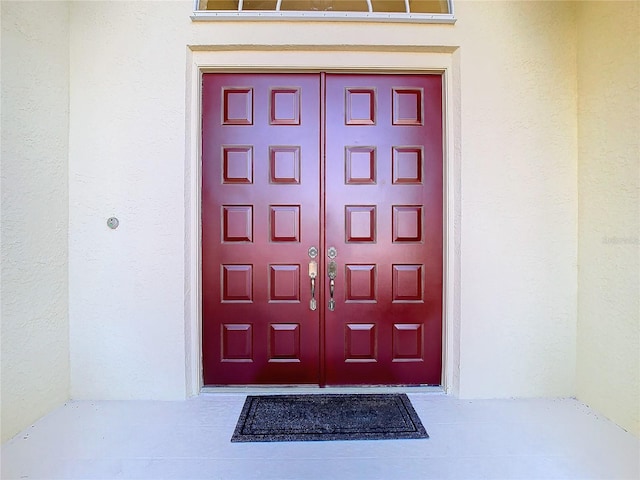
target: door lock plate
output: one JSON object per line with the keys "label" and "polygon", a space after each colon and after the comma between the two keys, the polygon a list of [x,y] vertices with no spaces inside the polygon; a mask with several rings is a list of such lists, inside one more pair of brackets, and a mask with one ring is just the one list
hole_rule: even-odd
{"label": "door lock plate", "polygon": [[337,275],[337,264],[336,262],[332,260],[329,264],[328,266],[327,273],[330,279],[335,279]]}
{"label": "door lock plate", "polygon": [[309,262],[309,277],[312,278],[312,279],[317,277],[318,270],[318,266],[317,262],[312,260],[313,261]]}

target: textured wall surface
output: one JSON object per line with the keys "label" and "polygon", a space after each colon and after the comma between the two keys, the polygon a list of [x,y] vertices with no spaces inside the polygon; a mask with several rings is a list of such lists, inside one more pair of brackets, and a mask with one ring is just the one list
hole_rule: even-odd
{"label": "textured wall surface", "polygon": [[[69,188],[70,218],[70,290],[71,394],[73,398],[172,399],[185,397],[184,300],[184,207],[186,27],[190,26],[188,2],[107,2],[73,2],[71,9],[71,72]],[[106,219],[113,215],[119,218],[120,225],[115,231],[107,228]]]}
{"label": "textured wall surface", "polygon": [[640,4],[636,2],[582,2],[578,11],[579,27],[578,57],[579,85],[579,146],[580,158],[579,181],[579,311],[577,354],[577,394],[579,399],[600,411],[631,432],[640,435],[640,152]]}
{"label": "textured wall surface", "polygon": [[[336,50],[336,55],[352,56],[354,66],[371,70],[388,62],[388,53],[367,56],[366,63],[349,49],[389,50],[425,46],[457,47],[462,105],[453,130],[456,146],[461,152],[461,237],[460,334],[460,394],[469,397],[571,395],[575,393],[576,270],[577,194],[575,26],[572,5],[553,2],[458,2],[456,25],[381,24],[330,22],[190,22],[191,1],[178,2],[73,2],[71,18],[70,246],[70,300],[72,396],[76,398],[173,398],[185,395],[185,294],[198,286],[185,283],[185,253],[198,245],[185,245],[185,197],[185,109],[187,45],[200,49],[237,51],[237,60],[264,50],[255,66],[286,67],[285,51],[295,45]],[[122,225],[113,232],[104,223],[111,214],[119,217]]]}
{"label": "textured wall surface", "polygon": [[[197,50],[227,51],[239,64],[250,57],[253,67],[287,68],[290,50],[333,51],[342,63],[371,71],[393,64],[393,51],[432,46],[452,53],[456,108],[449,104],[455,158],[456,218],[460,244],[456,254],[455,352],[460,394],[465,397],[561,396],[576,394],[633,432],[638,430],[638,111],[638,4],[580,4],[572,2],[456,2],[456,25],[385,24],[329,22],[190,22],[191,0],[173,2],[71,2],[69,7],[60,3],[2,2],[2,405],[3,439],[68,397],[69,387],[73,398],[183,398],[189,390],[187,360],[198,355],[185,340],[190,290],[187,258],[197,243],[189,235],[189,112],[189,46]],[[578,275],[578,182],[580,190],[580,270]],[[117,230],[107,229],[106,219],[114,214],[122,222]],[[576,330],[579,336],[576,388]],[[68,304],[67,299],[67,227],[68,233]]]}
{"label": "textured wall surface", "polygon": [[10,2],[2,1],[2,130],[1,279],[2,283],[1,356],[1,383],[2,441],[6,440],[69,397],[68,280],[68,168],[68,102],[69,98],[68,5],[63,2]]}
{"label": "textured wall surface", "polygon": [[572,4],[552,2],[461,2],[458,6],[459,28],[465,32],[461,49],[462,101],[462,200],[461,381],[461,395],[466,397],[561,396],[574,394],[576,317],[577,193],[575,29]]}

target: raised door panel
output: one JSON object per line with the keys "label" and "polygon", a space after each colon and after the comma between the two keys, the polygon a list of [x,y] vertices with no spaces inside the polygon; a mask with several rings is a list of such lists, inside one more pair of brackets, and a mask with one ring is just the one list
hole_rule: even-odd
{"label": "raised door panel", "polygon": [[338,275],[335,292],[336,310],[326,312],[326,380],[328,384],[441,384],[442,284],[442,192],[443,153],[442,144],[442,84],[440,75],[350,75],[328,74],[326,78],[326,244],[337,248]]}
{"label": "raised door panel", "polygon": [[319,311],[309,310],[310,290],[305,269],[309,260],[307,251],[310,246],[319,246],[320,130],[320,76],[305,74],[203,74],[202,157],[202,267],[204,384],[209,385],[319,383]]}

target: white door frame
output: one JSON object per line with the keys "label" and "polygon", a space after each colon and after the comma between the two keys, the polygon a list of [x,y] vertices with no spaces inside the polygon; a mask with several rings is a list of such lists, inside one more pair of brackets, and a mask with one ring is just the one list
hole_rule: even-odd
{"label": "white door frame", "polygon": [[275,50],[268,46],[250,45],[219,50],[204,50],[194,47],[188,52],[186,131],[185,204],[185,346],[186,396],[198,395],[203,385],[202,368],[201,258],[201,96],[202,74],[206,72],[293,72],[404,73],[443,73],[444,186],[443,299],[443,339],[442,386],[444,391],[457,396],[459,392],[460,334],[460,291],[461,183],[459,49],[452,47],[414,47],[404,50],[390,49],[386,46],[349,47],[302,47],[284,50]]}

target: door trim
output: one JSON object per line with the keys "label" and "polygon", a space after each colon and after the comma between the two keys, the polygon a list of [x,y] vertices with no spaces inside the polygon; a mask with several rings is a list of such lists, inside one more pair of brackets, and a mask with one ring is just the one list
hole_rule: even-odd
{"label": "door trim", "polygon": [[459,52],[457,48],[428,47],[391,50],[386,46],[345,49],[345,47],[308,46],[275,52],[271,47],[253,45],[214,51],[192,46],[188,51],[188,63],[186,83],[185,204],[185,286],[185,391],[187,396],[198,395],[203,387],[202,364],[201,256],[201,96],[202,76],[204,72],[302,73],[306,72],[349,73],[409,73],[416,74],[439,73],[443,74],[443,152],[443,206],[443,324],[441,385],[445,392],[459,396],[460,336],[460,270],[461,206],[460,93]]}

